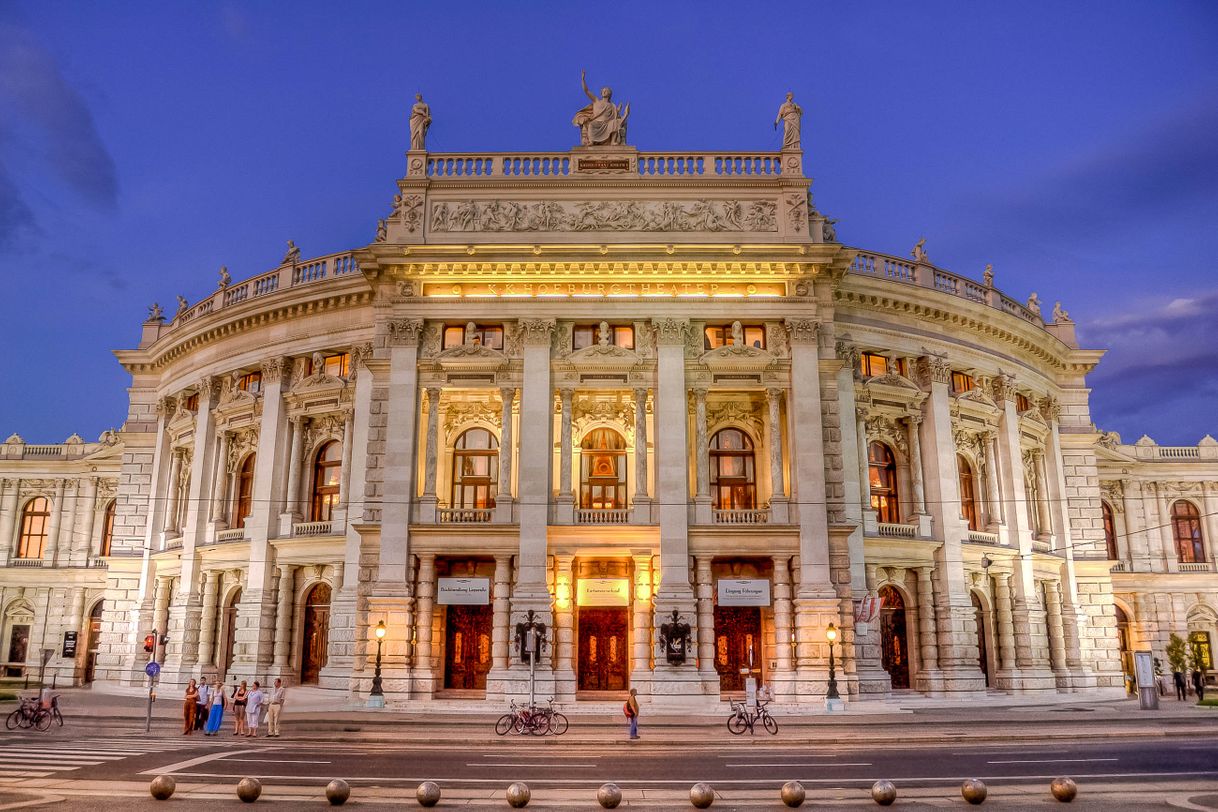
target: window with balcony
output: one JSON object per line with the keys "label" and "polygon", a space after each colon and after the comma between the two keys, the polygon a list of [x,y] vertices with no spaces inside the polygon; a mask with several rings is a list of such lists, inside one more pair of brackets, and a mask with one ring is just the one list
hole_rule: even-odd
{"label": "window with balcony", "polygon": [[243,528],[247,519],[252,512],[252,496],[256,458],[256,454],[251,453],[246,456],[238,470],[233,504],[231,528]]}
{"label": "window with balcony", "polygon": [[28,501],[25,505],[22,513],[18,546],[17,557],[23,559],[38,559],[42,558],[47,537],[50,514],[50,502],[44,497],[37,497]]}
{"label": "window with balcony", "polygon": [[881,442],[872,442],[869,446],[868,456],[871,508],[876,511],[877,521],[885,523],[900,523],[899,499],[895,456],[889,447]]}
{"label": "window with balcony", "polygon": [[[577,325],[573,328],[572,337],[572,349],[577,350],[596,345],[601,344],[601,333],[599,324],[591,324],[587,325]],[[634,342],[633,325],[607,325],[606,343],[630,350],[634,350]]]}
{"label": "window with balcony", "polygon": [[1178,500],[1171,506],[1171,517],[1173,532],[1179,563],[1205,563],[1206,559],[1199,512],[1194,504],[1186,500]]}
{"label": "window with balcony", "polygon": [[98,550],[98,556],[109,556],[111,553],[116,511],[116,500],[111,500],[107,505],[104,512],[100,540]]}
{"label": "window with balcony", "polygon": [[973,390],[976,386],[974,378],[966,373],[953,371],[951,374],[951,390],[953,394],[961,394]]}
{"label": "window with balcony", "polygon": [[1107,557],[1112,560],[1118,560],[1119,556],[1117,544],[1115,523],[1113,510],[1107,502],[1102,502],[1102,517]]}
{"label": "window with balcony", "polygon": [[310,502],[310,522],[331,521],[333,509],[337,505],[339,497],[341,468],[341,444],[336,441],[329,441],[319,448],[314,457],[313,474],[313,484]]}
{"label": "window with balcony", "polygon": [[961,507],[961,515],[967,522],[969,531],[976,531],[980,529],[979,516],[975,490],[973,469],[966,458],[958,454],[957,458]]}
{"label": "window with balcony", "polygon": [[490,432],[481,428],[473,428],[465,431],[458,437],[454,446],[452,472],[451,507],[477,509],[493,508],[495,503],[499,462],[498,439]]}
{"label": "window with balcony", "polygon": [[262,376],[260,372],[253,372],[242,375],[238,380],[237,386],[239,390],[247,392],[251,394],[259,394],[262,390]]}
{"label": "window with balcony", "polygon": [[464,325],[451,325],[444,328],[442,344],[442,349],[448,349],[470,343],[501,351],[503,350],[503,327],[499,324],[476,324],[472,322]]}
{"label": "window with balcony", "polygon": [[721,510],[751,510],[756,508],[755,453],[753,441],[746,432],[733,428],[717,431],[711,439],[709,452],[710,474],[710,484],[714,508]]}
{"label": "window with balcony", "polygon": [[[736,343],[731,325],[723,326],[709,326],[705,328],[704,348],[710,350],[725,346],[731,346]],[[743,345],[760,349],[765,349],[765,331],[763,325],[742,325],[742,332]]]}
{"label": "window with balcony", "polygon": [[585,509],[599,510],[622,509],[627,507],[626,460],[625,441],[621,434],[611,429],[594,429],[586,435],[581,444],[580,508]]}

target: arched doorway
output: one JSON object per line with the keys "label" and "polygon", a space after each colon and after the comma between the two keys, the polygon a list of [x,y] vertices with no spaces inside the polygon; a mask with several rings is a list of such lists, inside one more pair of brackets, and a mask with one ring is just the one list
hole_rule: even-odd
{"label": "arched doorway", "polygon": [[905,602],[900,592],[892,586],[880,587],[879,595],[882,600],[880,623],[883,667],[890,675],[892,689],[908,689],[910,685],[908,644],[906,624]]}
{"label": "arched doorway", "polygon": [[331,593],[331,588],[327,583],[321,582],[312,587],[305,598],[303,624],[303,648],[301,660],[301,683],[315,683],[319,681],[320,670],[327,664],[328,654],[328,634]]}
{"label": "arched doorway", "polygon": [[975,615],[977,644],[978,648],[979,666],[984,678],[986,687],[990,687],[989,658],[989,637],[987,633],[988,624],[985,608],[979,595],[975,592],[970,592]]}
{"label": "arched doorway", "polygon": [[1134,683],[1133,676],[1134,672],[1133,657],[1130,634],[1130,619],[1124,610],[1118,605],[1114,605],[1116,620],[1121,667],[1125,680],[1126,688],[1129,693],[1134,693]]}
{"label": "arched doorway", "polygon": [[3,618],[3,635],[0,639],[3,645],[2,652],[7,663],[5,675],[9,677],[20,677],[25,673],[30,633],[34,623],[34,612],[26,601],[19,600],[10,606]]}
{"label": "arched doorway", "polygon": [[219,618],[219,656],[217,660],[217,666],[221,680],[225,679],[234,659],[234,647],[238,607],[243,592],[238,588],[232,594],[226,604]]}
{"label": "arched doorway", "polygon": [[84,684],[91,684],[94,680],[94,676],[98,644],[100,638],[102,614],[104,601],[98,601],[90,611],[85,649],[85,659],[83,679]]}

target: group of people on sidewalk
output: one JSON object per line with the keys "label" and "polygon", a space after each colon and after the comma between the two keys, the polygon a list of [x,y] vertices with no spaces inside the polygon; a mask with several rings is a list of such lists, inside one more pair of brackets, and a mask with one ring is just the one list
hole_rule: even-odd
{"label": "group of people on sidewalk", "polygon": [[226,696],[223,684],[218,680],[209,685],[205,682],[200,686],[192,678],[186,689],[183,708],[184,720],[183,735],[190,735],[196,730],[203,730],[206,736],[218,735],[222,724],[225,709],[231,707],[234,718],[234,735],[256,738],[263,719],[263,708],[266,708],[267,737],[280,737],[280,719],[287,691],[281,679],[277,678],[269,691],[264,691],[258,681],[253,682],[252,689],[245,680],[233,686],[231,694]]}
{"label": "group of people on sidewalk", "polygon": [[[1195,693],[1199,701],[1204,701],[1206,687],[1204,677],[1201,671],[1194,669],[1191,674],[1193,687]],[[1185,700],[1187,696],[1186,680],[1183,672],[1175,671],[1173,674],[1173,680],[1175,687],[1177,696],[1177,700]]]}

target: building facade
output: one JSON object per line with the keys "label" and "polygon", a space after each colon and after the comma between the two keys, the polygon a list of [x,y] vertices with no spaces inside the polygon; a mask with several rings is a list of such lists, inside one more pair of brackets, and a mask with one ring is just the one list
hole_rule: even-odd
{"label": "building facade", "polygon": [[563,153],[440,154],[425,150],[426,125],[416,114],[405,176],[372,244],[350,252],[304,261],[293,244],[279,267],[240,283],[222,273],[216,292],[166,318],[154,307],[136,348],[116,353],[133,378],[125,424],[96,444],[26,445],[16,435],[0,448],[0,662],[14,675],[41,662],[61,681],[143,684],[146,634],[164,632],[163,681],[216,676],[314,684],[357,699],[368,693],[382,622],[384,690],[390,705],[453,697],[498,703],[527,689],[519,632],[529,616],[547,628],[534,669],[538,693],[565,700],[616,696],[631,686],[656,705],[701,705],[742,690],[748,675],[771,686],[782,703],[817,702],[827,690],[830,624],[840,690],[850,700],[909,690],[935,696],[1121,691],[1132,647],[1162,653],[1171,632],[1214,636],[1218,583],[1211,557],[1218,442],[1183,449],[1121,444],[1092,425],[1085,378],[1103,352],[1079,348],[1069,316],[1000,293],[988,268],[980,283],[933,265],[920,241],[909,260],[845,247],[813,203],[795,116],[786,107],[784,149],[770,153],[646,153],[625,144],[625,119],[591,105],[581,112],[586,144]]}

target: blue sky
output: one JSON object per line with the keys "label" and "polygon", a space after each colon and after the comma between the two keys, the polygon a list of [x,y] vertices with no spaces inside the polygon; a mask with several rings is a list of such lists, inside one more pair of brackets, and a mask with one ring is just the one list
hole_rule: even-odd
{"label": "blue sky", "polygon": [[212,290],[222,263],[240,280],[275,265],[292,237],[309,257],[368,243],[403,171],[409,104],[420,89],[433,109],[432,150],[568,149],[578,138],[569,118],[583,104],[578,71],[632,104],[630,140],[642,149],[774,149],[779,142],[770,122],[787,89],[804,108],[805,161],[820,209],[839,219],[838,236],[850,245],[903,255],[922,234],[934,263],[976,277],[993,262],[998,287],[1021,299],[1034,289],[1048,304],[1059,298],[1079,323],[1083,343],[1112,350],[1092,377],[1095,421],[1132,441],[1145,431],[1162,444],[1193,443],[1218,422],[1218,2],[800,3],[328,3],[0,2],[0,265],[5,291],[0,337],[9,349],[0,430],[48,443],[78,431],[88,439],[123,420],[127,378],[109,351],[135,345],[147,305],[158,300],[171,311],[176,293],[194,301]]}

